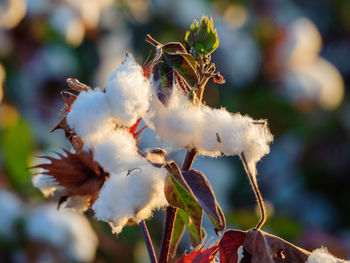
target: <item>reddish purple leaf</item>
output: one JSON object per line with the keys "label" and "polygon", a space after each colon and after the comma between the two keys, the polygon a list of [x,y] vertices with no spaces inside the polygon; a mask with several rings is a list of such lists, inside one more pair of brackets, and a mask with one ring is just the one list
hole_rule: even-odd
{"label": "reddish purple leaf", "polygon": [[198,203],[204,210],[212,221],[215,227],[215,231],[224,231],[226,224],[225,219],[221,209],[216,200],[214,193],[210,184],[204,174],[199,171],[193,169],[189,171],[183,171],[182,174],[188,185],[196,198]]}
{"label": "reddish purple leaf", "polygon": [[310,253],[309,251],[305,250],[294,245],[278,237],[259,230],[252,229],[246,233],[246,237],[244,243],[243,248],[245,252],[245,256],[250,258],[252,263],[281,263],[279,262],[288,263],[305,263]]}
{"label": "reddish purple leaf", "polygon": [[224,233],[224,234],[219,243],[220,261],[220,263],[238,263],[238,249],[242,246],[244,241],[246,237],[246,232],[238,230],[229,230]]}

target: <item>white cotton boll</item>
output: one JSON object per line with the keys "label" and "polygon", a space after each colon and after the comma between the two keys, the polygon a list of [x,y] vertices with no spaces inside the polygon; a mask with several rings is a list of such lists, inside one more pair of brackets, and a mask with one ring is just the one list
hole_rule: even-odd
{"label": "white cotton boll", "polygon": [[226,155],[237,155],[244,153],[248,163],[254,164],[269,152],[269,146],[273,138],[269,130],[266,125],[258,124],[254,124],[254,120],[249,117],[238,114],[233,114],[223,109],[213,109],[205,105],[195,106],[184,96],[178,92],[174,91],[167,107],[157,101],[153,104],[151,110],[147,115],[145,119],[147,124],[155,130],[159,137],[178,147],[194,147],[198,149],[200,154],[215,157],[222,153]]}
{"label": "white cotton boll", "polygon": [[87,91],[82,91],[74,102],[71,110],[67,115],[67,122],[70,127],[80,136],[87,145],[91,146],[97,141],[106,136],[110,131],[114,129],[115,125],[106,97],[105,93],[98,88]]}
{"label": "white cotton boll", "polygon": [[245,138],[247,145],[243,152],[248,162],[253,162],[254,164],[259,161],[262,157],[270,152],[270,144],[273,140],[273,137],[266,125],[258,124],[254,124],[252,119],[247,117],[243,117],[249,119],[249,123],[247,129]]}
{"label": "white cotton boll", "polygon": [[21,201],[17,196],[10,192],[5,190],[0,190],[0,236],[11,239],[16,237],[15,236],[16,224],[22,215],[24,210],[24,206]]}
{"label": "white cotton boll", "polygon": [[154,126],[157,133],[161,138],[166,140],[178,147],[190,147],[195,144],[196,135],[201,132],[196,124],[200,122],[201,114],[200,110],[189,103],[185,97],[178,96],[176,95],[171,98],[167,107],[161,104],[157,110],[153,119]]}
{"label": "white cotton boll", "polygon": [[137,222],[151,217],[154,210],[167,205],[164,193],[164,179],[167,173],[163,168],[156,168],[147,162],[145,161],[138,164],[129,174],[126,172],[113,175],[106,181],[100,191],[99,196],[92,208],[95,212],[95,215],[97,219],[110,223],[114,233],[119,233],[127,222],[129,218],[133,218]]}
{"label": "white cotton boll", "polygon": [[122,170],[125,170],[133,168],[132,165],[141,158],[138,153],[137,144],[136,140],[130,132],[126,129],[117,129],[111,133],[103,139],[96,143],[93,149],[94,158],[100,165],[111,173],[118,173]]}
{"label": "white cotton boll", "polygon": [[263,156],[269,152],[269,145],[273,138],[267,127],[264,125],[257,125],[253,123],[254,121],[252,118],[238,114],[234,114],[230,113],[224,109],[212,109],[203,105],[202,109],[204,117],[203,118],[203,122],[200,127],[201,132],[200,139],[196,145],[202,155],[214,156],[219,154],[220,152],[226,155],[237,155],[244,153],[248,162],[257,163]]}
{"label": "white cotton boll", "polygon": [[149,107],[149,102],[151,95],[149,81],[144,77],[142,68],[135,61],[131,54],[127,54],[126,58],[121,66],[118,68],[110,75],[109,80],[106,86],[106,94],[108,102],[112,110],[113,116],[118,119],[118,123],[122,125],[129,126],[133,125],[137,120],[139,118],[145,114]]}
{"label": "white cotton boll", "polygon": [[25,223],[27,234],[33,239],[49,243],[59,248],[74,262],[92,262],[95,256],[95,252],[98,245],[98,240],[88,221],[84,216],[74,212],[65,210],[60,210],[58,211],[55,204],[41,206],[33,210],[28,216]]}
{"label": "white cotton boll", "polygon": [[321,248],[314,250],[310,256],[309,256],[307,261],[305,262],[308,263],[346,263],[350,262],[350,261],[347,261],[336,258],[330,254],[326,248]]}
{"label": "white cotton boll", "polygon": [[[234,126],[232,124],[232,115],[224,109],[213,109],[206,106],[201,106],[201,110],[203,114],[203,118],[201,123],[199,123],[198,128],[200,134],[196,143],[196,145],[202,155],[205,155],[213,157],[218,156],[221,152],[224,153],[234,154],[232,144],[236,142],[236,144],[243,141],[235,141],[231,142],[231,139],[234,139],[233,134],[234,130]],[[234,148],[239,152],[241,147],[237,147],[237,144]]]}

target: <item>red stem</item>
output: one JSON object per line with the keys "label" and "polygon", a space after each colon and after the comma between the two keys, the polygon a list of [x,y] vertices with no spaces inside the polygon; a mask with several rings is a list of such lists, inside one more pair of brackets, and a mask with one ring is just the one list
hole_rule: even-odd
{"label": "red stem", "polygon": [[[159,262],[160,263],[167,263],[168,261],[170,249],[171,241],[176,214],[177,210],[177,208],[172,206],[168,206],[166,210],[164,226],[163,230],[163,234],[160,251]],[[188,150],[182,166],[182,171],[186,171],[190,170],[192,165],[195,158],[198,153],[198,150],[194,148],[195,149]]]}

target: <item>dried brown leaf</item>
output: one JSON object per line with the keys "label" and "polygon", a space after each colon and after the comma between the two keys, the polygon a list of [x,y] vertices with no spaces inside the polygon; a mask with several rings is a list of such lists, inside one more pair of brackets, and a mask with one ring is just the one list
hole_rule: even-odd
{"label": "dried brown leaf", "polygon": [[54,177],[58,184],[66,189],[64,196],[72,196],[76,195],[83,196],[91,196],[92,202],[98,197],[98,193],[104,182],[109,175],[97,162],[93,160],[90,154],[86,152],[76,153],[71,153],[64,150],[66,156],[61,154],[57,153],[59,158],[47,157],[48,156],[42,157],[50,161],[52,163],[46,163],[35,166],[32,168],[41,168],[45,171],[41,173]]}

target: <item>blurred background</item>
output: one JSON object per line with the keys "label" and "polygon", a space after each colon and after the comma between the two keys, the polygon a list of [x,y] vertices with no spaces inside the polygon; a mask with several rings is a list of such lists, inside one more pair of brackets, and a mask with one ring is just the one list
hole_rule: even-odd
{"label": "blurred background", "polygon": [[[0,262],[149,262],[138,226],[126,227],[118,237],[112,235],[108,225],[93,220],[91,215],[83,216],[67,211],[56,211],[56,204],[44,199],[41,193],[32,186],[30,171],[26,168],[38,161],[35,156],[69,147],[62,132],[49,133],[61,118],[58,113],[63,105],[59,92],[67,88],[65,78],[73,77],[90,86],[104,87],[111,72],[121,64],[126,52],[132,52],[140,64],[145,63],[153,48],[143,41],[148,32],[160,42],[181,41],[194,18],[199,19],[202,14],[212,16],[220,41],[220,47],[213,53],[212,60],[227,81],[224,85],[209,84],[205,92],[205,103],[214,107],[224,106],[230,111],[267,119],[275,139],[270,152],[258,165],[258,180],[269,211],[269,220],[263,229],[309,250],[325,245],[334,255],[350,258],[350,140],[350,98],[346,90],[350,80],[350,1],[346,0],[179,0],[175,1],[167,0],[1,0],[0,5]],[[225,157],[220,159],[198,158],[194,166],[208,176],[225,214],[229,228],[248,229],[254,227],[258,220],[254,197],[238,157]],[[148,223],[156,249],[160,243],[163,212],[159,211]],[[140,145],[143,149],[159,145],[151,131],[145,130]],[[181,164],[184,152],[175,152],[170,155]],[[215,236],[212,227],[205,221],[208,237]],[[189,247],[186,233],[179,252]]]}

